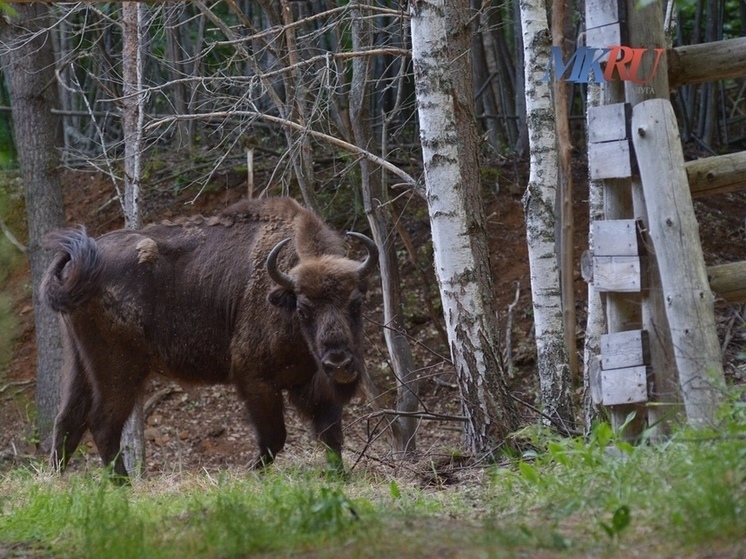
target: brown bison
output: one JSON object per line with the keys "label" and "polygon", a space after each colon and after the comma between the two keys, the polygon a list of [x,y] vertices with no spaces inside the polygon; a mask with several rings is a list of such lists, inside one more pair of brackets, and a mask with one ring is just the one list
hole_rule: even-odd
{"label": "brown bison", "polygon": [[187,382],[234,384],[245,403],[257,436],[259,451],[254,467],[266,466],[283,448],[286,438],[283,411],[283,390],[302,415],[310,419],[318,439],[327,447],[330,464],[341,469],[342,407],[354,396],[363,366],[361,310],[367,281],[379,253],[373,241],[358,233],[347,233],[363,242],[369,253],[362,263],[345,257],[343,239],[317,216],[289,198],[242,200],[213,218],[197,217],[151,225],[139,230],[118,230],[93,239],[81,228],[52,233],[48,243],[58,251],[41,285],[44,299],[61,317],[65,349],[63,399],[55,425],[51,463],[61,471],[89,428],[104,464],[112,464],[115,475],[128,476],[119,449],[123,427],[151,371]]}

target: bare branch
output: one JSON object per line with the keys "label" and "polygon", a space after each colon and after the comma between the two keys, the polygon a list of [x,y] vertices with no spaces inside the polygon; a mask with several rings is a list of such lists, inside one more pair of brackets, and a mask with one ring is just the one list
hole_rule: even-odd
{"label": "bare branch", "polygon": [[194,119],[198,120],[235,117],[243,116],[262,120],[298,131],[343,149],[353,154],[364,157],[401,178],[410,186],[416,189],[420,188],[419,182],[401,169],[378,156],[338,138],[313,130],[309,130],[294,122],[285,119],[255,111],[222,111],[192,115],[176,115],[156,120],[145,126],[143,130],[148,131],[183,120]]}
{"label": "bare branch", "polygon": [[17,240],[17,239],[9,229],[0,214],[0,228],[10,242],[23,253],[27,252],[27,247]]}

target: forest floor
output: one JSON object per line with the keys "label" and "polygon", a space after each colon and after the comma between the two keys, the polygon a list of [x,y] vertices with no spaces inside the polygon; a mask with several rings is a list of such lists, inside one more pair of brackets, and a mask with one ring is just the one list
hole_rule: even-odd
{"label": "forest floor", "polygon": [[[152,476],[182,472],[209,472],[246,467],[254,453],[253,435],[241,403],[229,386],[182,386],[160,379],[152,379],[145,397],[146,419],[146,475]],[[383,393],[384,402],[375,405],[358,396],[345,412],[346,462],[348,468],[399,476],[422,485],[457,484],[472,477],[462,460],[460,424],[439,421],[423,422],[417,434],[418,460],[414,462],[395,461],[392,448],[373,415],[374,410],[391,405],[395,388],[381,331],[380,288],[372,288],[367,308],[367,363],[374,380]],[[521,197],[527,177],[525,165],[509,165],[499,168],[499,188],[485,184],[488,230],[497,299],[503,326],[518,289],[518,299],[512,311],[512,359],[515,370],[510,389],[525,403],[536,403],[537,386],[527,254]],[[429,413],[459,415],[459,396],[447,349],[438,327],[437,284],[427,257],[429,236],[426,207],[418,196],[401,199],[394,205],[416,252],[415,262],[403,255],[402,273],[406,296],[405,306],[415,359],[422,371],[421,403]],[[12,358],[0,377],[0,472],[38,460],[34,421],[35,346],[29,273],[26,266],[14,274],[5,291],[11,295],[19,326]],[[707,265],[746,259],[746,193],[725,195],[695,202]],[[63,183],[69,224],[84,224],[95,236],[124,225],[109,178],[89,172],[65,171]],[[142,202],[145,223],[196,213],[213,214],[242,196],[245,191],[245,175],[228,172],[194,201],[195,192],[145,187]],[[743,331],[742,307],[717,303],[717,318],[726,357],[726,374],[733,383],[744,382]],[[311,440],[307,426],[289,409],[286,414],[289,436],[284,455],[307,457],[308,461],[321,465],[323,457]],[[586,170],[578,165],[575,174],[575,260],[587,246],[588,211]],[[586,288],[578,270],[575,276],[578,328],[578,351],[582,353]],[[74,470],[100,466],[95,446],[89,436],[84,441],[84,451],[73,459]],[[527,422],[536,421],[536,413],[526,406],[523,410]],[[340,230],[350,225],[332,221]]]}

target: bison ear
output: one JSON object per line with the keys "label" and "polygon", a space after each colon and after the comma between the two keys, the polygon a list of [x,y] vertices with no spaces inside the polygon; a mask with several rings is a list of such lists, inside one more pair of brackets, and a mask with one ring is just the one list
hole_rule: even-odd
{"label": "bison ear", "polygon": [[288,289],[281,287],[277,287],[268,294],[268,301],[273,305],[288,311],[291,312],[295,310],[297,303],[297,299],[295,293]]}

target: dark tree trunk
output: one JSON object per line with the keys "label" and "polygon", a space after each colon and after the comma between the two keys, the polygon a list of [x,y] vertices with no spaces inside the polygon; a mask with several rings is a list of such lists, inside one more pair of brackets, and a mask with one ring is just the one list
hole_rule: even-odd
{"label": "dark tree trunk", "polygon": [[59,170],[58,146],[61,135],[58,119],[50,112],[56,105],[58,92],[55,77],[52,43],[48,33],[48,6],[42,3],[14,4],[15,16],[0,18],[0,59],[9,88],[18,157],[24,181],[29,235],[28,252],[31,267],[38,357],[36,386],[37,426],[41,450],[48,451],[59,399],[58,375],[63,361],[58,317],[39,300],[39,284],[52,255],[42,247],[44,236],[50,231],[64,226],[65,220]]}
{"label": "dark tree trunk", "polygon": [[[399,270],[394,242],[396,236],[387,204],[388,198],[386,189],[381,177],[381,171],[367,159],[361,158],[360,165],[362,175],[361,186],[365,209],[374,239],[380,250],[379,263],[381,273],[385,324],[384,334],[397,382],[396,410],[402,412],[416,412],[419,406],[419,384],[410,347],[405,334]],[[353,75],[350,92],[350,120],[355,143],[361,148],[376,153],[370,115],[370,75],[368,59],[360,57],[353,60]],[[412,417],[399,417],[392,423],[397,449],[405,456],[412,456],[416,449],[416,437],[417,421]],[[370,32],[358,9],[353,12],[352,31],[353,50],[361,51],[370,48]]]}

